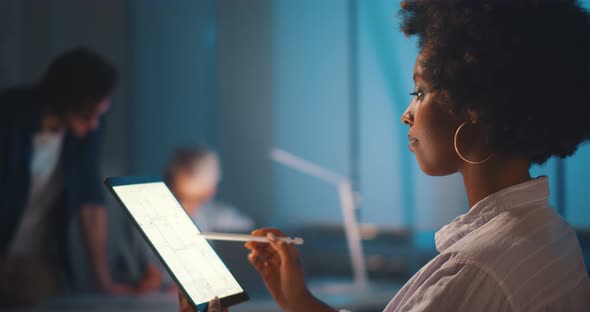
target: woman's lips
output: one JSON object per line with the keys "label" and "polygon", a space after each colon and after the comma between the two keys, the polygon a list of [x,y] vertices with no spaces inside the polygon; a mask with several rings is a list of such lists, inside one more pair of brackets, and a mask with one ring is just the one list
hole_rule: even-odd
{"label": "woman's lips", "polygon": [[413,149],[411,148],[419,143],[419,140],[416,138],[410,135],[408,135],[409,147],[411,149]]}

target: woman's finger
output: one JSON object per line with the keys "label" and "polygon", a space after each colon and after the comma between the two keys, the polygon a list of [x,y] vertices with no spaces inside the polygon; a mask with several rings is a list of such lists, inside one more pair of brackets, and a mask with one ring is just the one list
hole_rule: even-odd
{"label": "woman's finger", "polygon": [[[282,237],[286,236],[284,233],[279,230],[275,228],[260,228],[262,229],[257,229],[251,232],[251,235],[265,237],[268,233],[272,233],[276,236],[278,236]],[[268,245],[267,243],[263,243],[250,241],[250,242],[245,243],[245,247],[249,249],[262,249],[267,247]]]}
{"label": "woman's finger", "polygon": [[252,242],[248,242],[246,246],[246,248],[251,249],[249,250],[255,251],[261,254],[264,253],[266,253],[273,250],[273,248],[268,245],[270,244],[266,243]]}
{"label": "woman's finger", "polygon": [[278,252],[271,248],[274,248],[268,244],[269,246],[272,250],[267,253],[263,254],[263,257],[265,261],[275,266],[280,266],[281,261],[281,257],[278,253]]}
{"label": "woman's finger", "polygon": [[[281,262],[280,255],[273,248],[273,247],[268,244],[266,244],[269,248],[262,252],[257,251],[259,250],[252,250],[250,254],[248,255],[249,259],[251,256],[252,260],[260,261],[256,263],[258,263],[262,264],[267,263],[273,267],[279,267]],[[262,267],[258,268],[262,269]]]}
{"label": "woman's finger", "polygon": [[[260,272],[269,266],[274,267],[280,266],[281,262],[281,258],[289,259],[293,257],[297,257],[296,249],[288,244],[282,244],[279,246],[278,241],[275,241],[274,247],[272,241],[268,243],[247,242],[244,246],[252,251],[250,256],[249,254],[249,260]],[[278,237],[285,237],[286,235],[276,228],[264,228],[251,231],[252,235],[269,237],[269,242],[271,237],[275,238]],[[283,255],[278,254],[282,249]]]}
{"label": "woman's finger", "polygon": [[283,241],[279,241],[276,236],[272,233],[270,233],[266,236],[269,240],[269,245],[273,247],[278,253],[280,257],[281,262],[290,263],[292,262],[293,255],[292,255],[290,250],[288,244]]}
{"label": "woman's finger", "polygon": [[179,311],[182,312],[194,312],[196,311],[192,305],[190,304],[188,300],[182,292],[181,290],[178,290],[179,306]]}
{"label": "woman's finger", "polygon": [[214,298],[214,299],[209,302],[206,312],[222,312],[222,309],[220,299],[217,297]]}
{"label": "woman's finger", "polygon": [[252,253],[251,252],[248,256],[248,259],[250,263],[254,266],[256,270],[260,272],[264,267],[264,261],[257,256],[256,254]]}
{"label": "woman's finger", "polygon": [[285,245],[287,246],[287,249],[292,258],[297,259],[299,259],[299,256],[298,251],[295,245],[290,243]]}

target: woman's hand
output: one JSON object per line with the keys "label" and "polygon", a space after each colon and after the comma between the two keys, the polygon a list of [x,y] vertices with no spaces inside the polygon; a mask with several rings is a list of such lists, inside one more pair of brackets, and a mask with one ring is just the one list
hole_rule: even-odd
{"label": "woman's hand", "polygon": [[307,288],[304,281],[304,276],[297,250],[293,245],[277,240],[277,237],[286,237],[279,229],[267,228],[252,231],[252,235],[259,236],[265,236],[269,239],[270,243],[265,243],[249,242],[245,244],[246,248],[250,249],[249,260],[260,274],[263,279],[268,290],[275,300],[284,311],[334,311],[313,297]]}
{"label": "woman's hand", "polygon": [[[180,290],[178,291],[179,303],[179,311],[182,312],[194,312],[196,311],[192,305]],[[228,308],[222,309],[221,303],[218,297],[215,297],[214,299],[209,302],[206,312],[229,312]]]}

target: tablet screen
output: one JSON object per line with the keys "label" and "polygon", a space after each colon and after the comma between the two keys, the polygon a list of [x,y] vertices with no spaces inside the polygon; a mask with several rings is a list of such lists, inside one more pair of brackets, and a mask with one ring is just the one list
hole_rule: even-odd
{"label": "tablet screen", "polygon": [[111,186],[121,202],[128,210],[145,235],[192,301],[197,305],[208,302],[216,296],[222,298],[245,292],[210,245],[204,238],[198,236],[199,230],[168,188],[163,182],[146,183]]}

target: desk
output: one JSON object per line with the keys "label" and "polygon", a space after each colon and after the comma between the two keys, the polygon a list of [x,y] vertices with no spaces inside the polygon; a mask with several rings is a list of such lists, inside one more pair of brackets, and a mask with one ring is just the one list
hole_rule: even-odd
{"label": "desk", "polygon": [[[91,312],[143,312],[178,311],[177,298],[175,294],[158,294],[139,296],[125,296],[117,297],[92,294],[83,294],[75,296],[64,296],[53,299],[35,308],[9,310],[16,312],[76,312],[80,311]],[[313,288],[322,288],[311,282],[311,289],[320,298],[333,306],[350,310],[356,312],[364,312],[381,311],[399,289],[400,285],[396,284],[382,284],[371,288],[366,292],[358,292],[334,294],[327,294]],[[271,297],[256,297],[249,301],[231,308],[231,312],[270,312],[281,311]]]}

